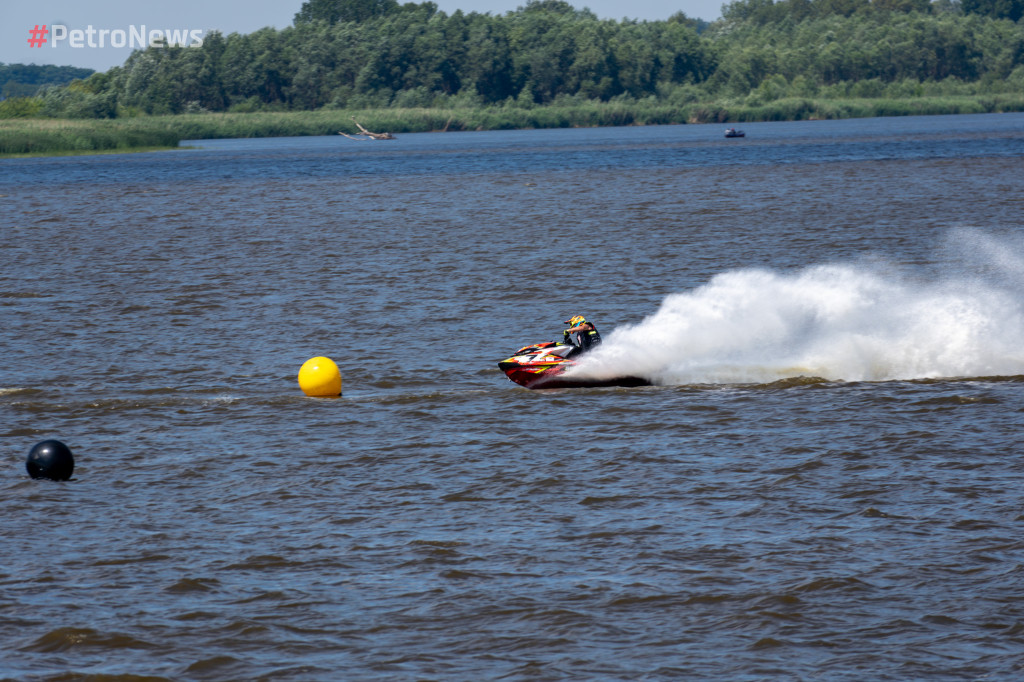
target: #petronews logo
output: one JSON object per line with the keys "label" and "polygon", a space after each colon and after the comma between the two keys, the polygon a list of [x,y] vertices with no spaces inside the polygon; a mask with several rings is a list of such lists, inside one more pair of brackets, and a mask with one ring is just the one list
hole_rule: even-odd
{"label": "#petronews logo", "polygon": [[126,47],[144,49],[151,46],[161,46],[176,45],[187,47],[199,47],[203,46],[202,29],[179,29],[167,30],[157,29],[147,30],[146,25],[138,26],[132,25],[126,29],[96,29],[90,24],[84,29],[71,29],[61,24],[54,24],[49,27],[37,24],[29,30],[30,36],[28,40],[29,47],[43,47],[48,41],[54,49],[63,43],[72,48],[99,48],[108,47],[121,48]]}

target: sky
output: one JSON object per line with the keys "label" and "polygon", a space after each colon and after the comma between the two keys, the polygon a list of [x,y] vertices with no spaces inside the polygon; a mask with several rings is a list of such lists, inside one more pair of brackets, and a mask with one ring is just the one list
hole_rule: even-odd
{"label": "sky", "polygon": [[[34,0],[0,0],[0,63],[71,65],[103,71],[123,63],[140,41],[148,39],[153,31],[181,31],[186,43],[212,29],[225,33],[249,33],[266,26],[281,28],[289,26],[304,0],[182,0],[154,2],[150,0]],[[680,10],[690,17],[711,21],[721,17],[722,0],[568,0],[577,9],[588,8],[601,18],[651,20],[665,20]],[[525,4],[527,0],[432,0],[448,15],[456,11],[503,14]],[[187,35],[192,31],[200,32],[192,36]],[[32,33],[39,25],[40,33]],[[54,30],[55,25],[67,28]],[[34,38],[36,47],[29,44]]]}

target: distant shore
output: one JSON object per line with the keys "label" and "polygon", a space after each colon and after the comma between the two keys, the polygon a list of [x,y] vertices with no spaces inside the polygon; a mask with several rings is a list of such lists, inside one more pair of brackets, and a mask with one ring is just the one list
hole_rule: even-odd
{"label": "distant shore", "polygon": [[326,135],[341,133],[358,134],[353,118],[370,131],[396,133],[554,128],[716,123],[720,124],[765,121],[817,120],[895,116],[994,113],[1024,111],[1024,94],[893,99],[840,99],[788,98],[757,105],[724,102],[677,105],[655,102],[586,102],[578,104],[525,107],[512,106],[457,109],[404,108],[237,113],[209,113],[105,119],[69,119],[17,118],[0,120],[0,158],[112,152],[129,152],[177,148],[181,140]]}

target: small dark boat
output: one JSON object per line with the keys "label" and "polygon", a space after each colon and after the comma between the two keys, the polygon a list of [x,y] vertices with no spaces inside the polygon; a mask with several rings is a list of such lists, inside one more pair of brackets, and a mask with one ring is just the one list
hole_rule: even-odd
{"label": "small dark boat", "polygon": [[725,132],[725,138],[740,138],[745,137],[745,132],[734,128],[728,128]]}

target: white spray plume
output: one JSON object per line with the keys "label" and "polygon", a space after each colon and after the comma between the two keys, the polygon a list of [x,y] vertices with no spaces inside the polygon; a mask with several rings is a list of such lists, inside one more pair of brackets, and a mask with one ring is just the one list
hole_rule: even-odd
{"label": "white spray plume", "polygon": [[731,271],[716,276],[701,288],[666,296],[657,312],[635,325],[614,329],[597,349],[582,359],[575,375],[596,378],[639,376],[661,385],[701,383],[764,383],[801,376],[848,381],[874,381],[934,378],[1024,375],[1024,250],[978,233],[957,233],[952,240],[959,253],[958,271],[972,273],[924,281],[913,272],[867,265],[819,265],[791,273],[758,269]]}

